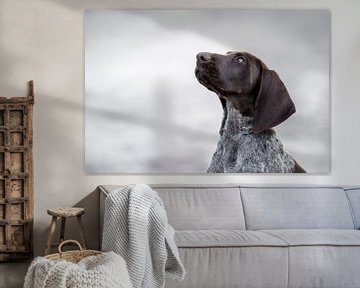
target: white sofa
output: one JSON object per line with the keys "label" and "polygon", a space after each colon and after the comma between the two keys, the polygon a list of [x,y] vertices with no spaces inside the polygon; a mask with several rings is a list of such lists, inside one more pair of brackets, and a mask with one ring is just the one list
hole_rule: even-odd
{"label": "white sofa", "polygon": [[[263,288],[339,288],[344,287],[351,288],[360,287],[360,212],[360,188],[326,187],[272,187],[228,186],[151,186],[158,192],[164,203],[169,222],[176,230],[176,239],[187,274],[184,282],[177,282],[170,279],[166,282],[166,288],[228,288],[232,287]],[[100,186],[100,222],[102,224],[103,202],[106,197],[116,186]]]}

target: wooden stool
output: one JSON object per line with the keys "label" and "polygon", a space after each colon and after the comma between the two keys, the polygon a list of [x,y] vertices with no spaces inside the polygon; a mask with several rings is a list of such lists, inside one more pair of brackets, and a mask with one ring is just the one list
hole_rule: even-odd
{"label": "wooden stool", "polygon": [[[65,226],[66,222],[66,218],[73,217],[77,217],[78,222],[80,230],[81,243],[84,249],[87,247],[85,235],[84,227],[81,216],[85,213],[84,208],[72,207],[74,208],[51,208],[47,210],[47,213],[52,216],[51,224],[47,242],[46,250],[45,251],[45,255],[48,255],[51,251],[51,247],[57,247],[60,243],[64,241]],[[60,242],[52,244],[52,241],[54,234],[58,217],[61,217],[61,221]]]}

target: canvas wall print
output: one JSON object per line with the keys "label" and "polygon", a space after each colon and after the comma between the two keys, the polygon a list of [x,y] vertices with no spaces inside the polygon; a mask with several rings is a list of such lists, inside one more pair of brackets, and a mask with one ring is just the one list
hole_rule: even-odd
{"label": "canvas wall print", "polygon": [[330,16],[328,11],[322,10],[90,10],[85,13],[85,167],[88,173],[266,173],[300,174],[328,173],[330,169],[330,101],[329,79],[330,37]]}

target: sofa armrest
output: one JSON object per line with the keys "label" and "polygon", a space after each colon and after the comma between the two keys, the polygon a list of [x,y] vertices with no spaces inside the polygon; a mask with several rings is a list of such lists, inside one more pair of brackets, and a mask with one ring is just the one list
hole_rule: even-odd
{"label": "sofa armrest", "polygon": [[99,245],[98,249],[101,250],[102,242],[103,225],[104,219],[104,210],[105,200],[108,195],[108,194],[100,185],[99,188],[99,227]]}

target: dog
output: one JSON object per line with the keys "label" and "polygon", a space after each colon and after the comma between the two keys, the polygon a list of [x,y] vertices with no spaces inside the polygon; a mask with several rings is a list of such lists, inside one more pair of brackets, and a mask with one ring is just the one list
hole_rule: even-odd
{"label": "dog", "polygon": [[275,71],[269,69],[260,59],[249,53],[243,52],[230,51],[224,55],[220,54],[205,52],[198,53],[196,57],[196,64],[195,75],[198,81],[209,90],[217,94],[221,102],[224,112],[220,130],[220,140],[206,173],[307,173],[304,169],[285,151],[273,128],[286,120],[296,111],[295,106],[284,84]]}

